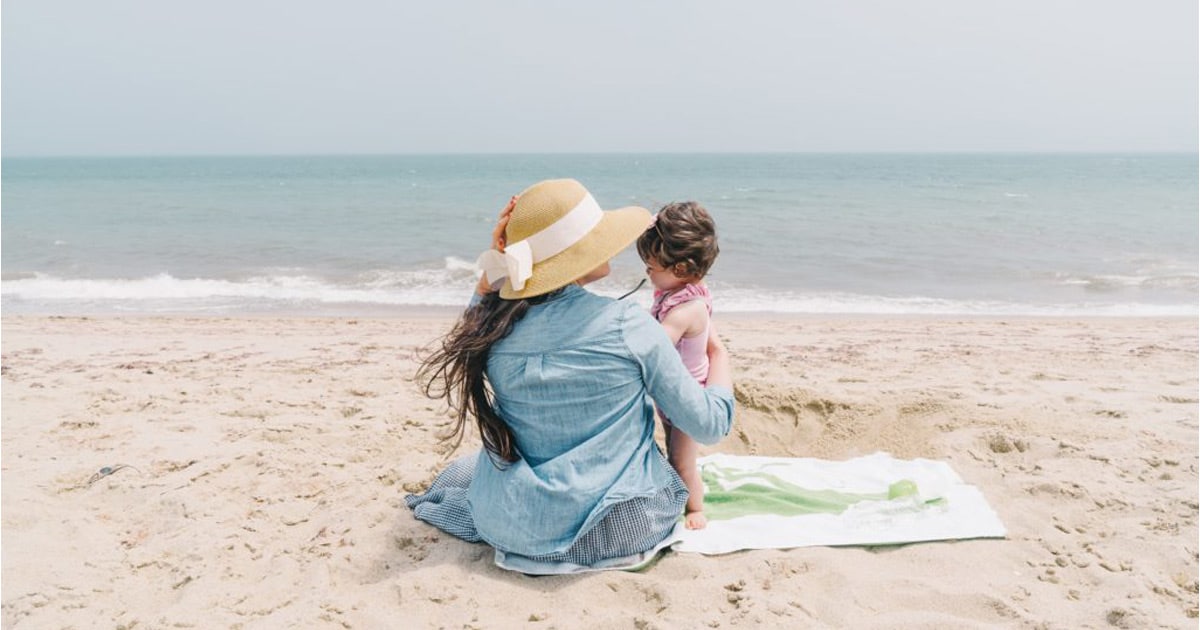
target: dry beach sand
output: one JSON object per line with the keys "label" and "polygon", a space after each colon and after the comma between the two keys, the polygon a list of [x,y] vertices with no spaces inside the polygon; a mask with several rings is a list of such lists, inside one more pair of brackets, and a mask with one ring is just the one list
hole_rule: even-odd
{"label": "dry beach sand", "polygon": [[[1009,538],[874,548],[811,548],[741,552],[716,558],[670,552],[646,572],[534,578],[495,568],[488,547],[464,543],[413,519],[401,497],[428,484],[447,456],[436,437],[445,415],[411,383],[414,351],[447,329],[446,315],[417,314],[400,318],[9,317],[3,320],[2,432],[3,628],[691,628],[695,627],[922,628],[1195,628],[1197,621],[1197,322],[1193,319],[871,318],[724,318],[720,328],[734,356],[739,407],[734,434],[710,451],[841,458],[884,450],[899,456],[942,458],[985,494],[1009,529]],[[103,466],[113,473],[92,480]]]}

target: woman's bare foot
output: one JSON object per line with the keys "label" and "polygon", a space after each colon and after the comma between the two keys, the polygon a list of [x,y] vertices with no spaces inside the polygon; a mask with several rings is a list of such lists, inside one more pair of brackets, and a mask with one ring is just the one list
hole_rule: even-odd
{"label": "woman's bare foot", "polygon": [[707,519],[702,511],[692,511],[685,514],[685,525],[687,529],[694,530],[704,529],[707,524]]}

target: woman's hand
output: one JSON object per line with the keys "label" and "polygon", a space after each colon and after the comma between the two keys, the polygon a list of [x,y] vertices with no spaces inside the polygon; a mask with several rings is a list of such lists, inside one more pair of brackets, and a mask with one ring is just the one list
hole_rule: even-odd
{"label": "woman's hand", "polygon": [[508,203],[498,217],[497,223],[492,234],[492,248],[497,250],[503,252],[506,244],[505,237],[506,228],[518,198],[515,194],[510,199]]}
{"label": "woman's hand", "polygon": [[707,351],[710,355],[714,353],[714,351],[724,351],[725,349],[723,344],[718,335],[717,328],[715,320],[710,319],[708,324],[709,330],[709,335],[707,345]]}
{"label": "woman's hand", "polygon": [[709,371],[707,385],[718,385],[732,388],[732,378],[729,355],[723,343],[719,338],[715,321],[709,320],[709,334],[707,346],[707,352],[709,360]]}
{"label": "woman's hand", "polygon": [[[505,232],[518,197],[514,194],[499,215],[496,225],[493,230],[491,238],[491,248],[501,252],[504,251],[506,244]],[[494,291],[490,282],[486,277],[486,274],[482,274],[479,280],[476,291],[480,295],[485,295]]]}

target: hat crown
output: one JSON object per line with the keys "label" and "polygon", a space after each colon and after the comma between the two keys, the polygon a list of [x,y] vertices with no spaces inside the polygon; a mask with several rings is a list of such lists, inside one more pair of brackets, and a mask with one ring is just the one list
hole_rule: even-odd
{"label": "hat crown", "polygon": [[513,243],[526,239],[549,227],[566,215],[580,203],[588,194],[586,188],[575,179],[558,179],[539,182],[520,193],[506,229],[506,242]]}

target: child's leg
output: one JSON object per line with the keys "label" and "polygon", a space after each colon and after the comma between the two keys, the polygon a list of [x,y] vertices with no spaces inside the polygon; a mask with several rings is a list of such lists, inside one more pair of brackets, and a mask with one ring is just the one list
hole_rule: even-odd
{"label": "child's leg", "polygon": [[680,476],[689,492],[689,497],[686,504],[685,524],[688,529],[703,529],[707,523],[703,510],[704,487],[697,464],[699,444],[680,430],[672,426],[669,430],[668,447],[668,459],[672,466]]}

